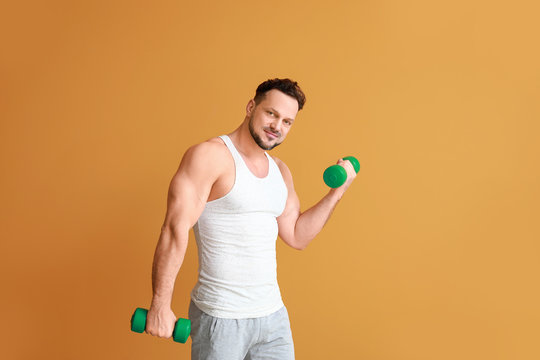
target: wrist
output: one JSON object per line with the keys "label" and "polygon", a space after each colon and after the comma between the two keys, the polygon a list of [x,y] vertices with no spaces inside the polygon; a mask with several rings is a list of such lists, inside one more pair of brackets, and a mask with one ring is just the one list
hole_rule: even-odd
{"label": "wrist", "polygon": [[154,308],[158,309],[166,307],[170,308],[172,300],[170,296],[166,296],[155,294],[154,295],[151,302],[151,307]]}
{"label": "wrist", "polygon": [[340,201],[344,193],[340,188],[333,188],[329,190],[328,196],[336,203]]}

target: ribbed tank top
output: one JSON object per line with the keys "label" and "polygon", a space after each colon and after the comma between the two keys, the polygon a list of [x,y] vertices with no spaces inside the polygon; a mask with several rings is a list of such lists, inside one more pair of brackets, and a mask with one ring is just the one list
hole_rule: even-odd
{"label": "ribbed tank top", "polygon": [[261,179],[252,173],[228,136],[224,135],[219,137],[224,141],[234,160],[235,168],[235,181],[231,190],[223,197],[207,202],[201,215],[193,228],[198,248],[199,269],[198,280],[191,294],[191,298],[197,307],[211,316],[223,318],[253,318],[266,316],[280,309],[283,303],[277,280],[276,241],[278,234],[277,218],[284,210],[288,192],[279,168],[272,158],[265,152],[269,165],[268,175]]}

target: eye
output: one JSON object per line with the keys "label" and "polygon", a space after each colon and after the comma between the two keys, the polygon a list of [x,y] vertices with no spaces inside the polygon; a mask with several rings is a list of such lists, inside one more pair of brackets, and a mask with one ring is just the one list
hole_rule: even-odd
{"label": "eye", "polygon": [[274,113],[272,111],[268,111],[266,112],[272,116],[274,116]]}
{"label": "eye", "polygon": [[284,121],[286,125],[290,126],[291,125],[291,121],[287,120]]}

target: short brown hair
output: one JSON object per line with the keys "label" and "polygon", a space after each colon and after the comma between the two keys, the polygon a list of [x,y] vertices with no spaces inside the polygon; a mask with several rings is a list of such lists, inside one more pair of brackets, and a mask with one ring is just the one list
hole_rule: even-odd
{"label": "short brown hair", "polygon": [[265,98],[265,95],[269,90],[276,89],[296,99],[298,103],[298,110],[302,109],[306,101],[305,95],[304,94],[298,85],[298,83],[287,78],[285,79],[280,79],[276,78],[274,79],[270,79],[262,83],[257,87],[255,96],[254,100],[257,105]]}

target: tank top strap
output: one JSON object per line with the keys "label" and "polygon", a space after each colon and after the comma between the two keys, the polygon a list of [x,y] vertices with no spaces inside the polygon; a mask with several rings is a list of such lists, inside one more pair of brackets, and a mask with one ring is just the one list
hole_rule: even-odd
{"label": "tank top strap", "polygon": [[220,137],[228,148],[232,155],[234,160],[237,165],[242,165],[244,162],[240,154],[232,142],[230,138],[226,135],[222,135],[218,137]]}

